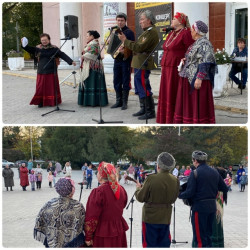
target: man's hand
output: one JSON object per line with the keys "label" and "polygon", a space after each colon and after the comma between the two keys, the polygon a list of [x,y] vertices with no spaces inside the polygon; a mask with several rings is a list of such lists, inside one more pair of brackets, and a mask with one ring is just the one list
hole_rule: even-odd
{"label": "man's hand", "polygon": [[137,180],[136,186],[137,188],[141,188],[142,186]]}
{"label": "man's hand", "polygon": [[125,37],[124,33],[120,33],[122,34],[118,34],[119,39],[123,42],[126,40],[126,35]]}

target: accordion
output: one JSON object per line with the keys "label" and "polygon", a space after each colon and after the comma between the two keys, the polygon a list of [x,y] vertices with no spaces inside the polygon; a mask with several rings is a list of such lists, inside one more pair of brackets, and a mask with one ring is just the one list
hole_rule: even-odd
{"label": "accordion", "polygon": [[[119,48],[122,47],[124,47],[124,45],[121,41],[118,36],[118,33],[121,33],[121,31],[122,30],[118,29],[116,31],[111,33],[109,44],[107,49],[107,53],[111,55],[113,59],[116,59],[121,53],[119,52]],[[124,48],[124,54],[122,54],[123,60],[125,60],[132,55],[132,51],[126,48]]]}

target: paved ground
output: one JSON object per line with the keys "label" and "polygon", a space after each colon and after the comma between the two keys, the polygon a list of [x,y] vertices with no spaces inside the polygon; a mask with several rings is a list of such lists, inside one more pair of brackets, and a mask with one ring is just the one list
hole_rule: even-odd
{"label": "paved ground", "polygon": [[[59,105],[60,109],[75,110],[75,112],[71,112],[57,111],[42,117],[41,115],[55,109],[52,107],[45,107],[40,109],[33,105],[28,105],[35,92],[35,87],[36,71],[31,69],[26,69],[22,71],[17,71],[3,70],[3,113],[3,123],[8,124],[97,124],[92,119],[100,120],[100,111],[99,107],[82,107],[77,104],[78,89],[72,87],[74,80],[72,75],[65,83],[61,85],[62,104]],[[247,104],[248,89],[244,90],[242,96],[236,86],[231,89],[231,83],[228,82],[224,89],[223,96],[214,100],[216,111],[216,124],[247,124],[248,102]],[[138,98],[134,93],[133,88],[129,97],[128,109],[124,111],[117,109],[109,109],[115,102],[115,95],[112,82],[113,74],[105,74],[108,92],[109,105],[102,109],[102,118],[105,122],[112,121],[116,123],[133,124],[145,124],[145,121],[141,121],[131,115],[139,110],[139,103]],[[160,76],[159,73],[152,73],[150,78],[156,104],[159,93]],[[59,70],[59,77],[60,81],[70,74],[71,70]],[[147,120],[149,124],[156,124],[156,119]],[[133,82],[133,73],[132,75],[132,84]],[[78,83],[78,75],[76,78]]]}
{"label": "paved ground", "polygon": [[[3,247],[14,248],[36,248],[43,247],[41,243],[33,239],[33,229],[36,216],[43,205],[52,198],[57,196],[56,191],[48,186],[48,181],[44,179],[41,190],[32,192],[28,186],[28,192],[23,192],[21,189],[16,169],[14,169],[15,175],[14,179],[15,185],[13,192],[6,192],[4,187],[2,194],[2,239]],[[228,204],[224,210],[224,224],[225,248],[246,248],[248,245],[248,185],[244,193],[238,191],[238,187],[234,184],[233,191],[229,193]],[[189,221],[189,207],[185,206],[181,200],[177,200],[176,205],[176,227],[175,238],[177,242],[189,241],[186,245],[180,243],[170,246],[178,248],[191,248],[192,234],[191,225]],[[141,248],[141,212],[142,204],[136,201],[134,203],[132,246],[134,248]],[[121,184],[126,188],[130,200],[135,190],[135,183],[124,184],[122,179]],[[87,199],[91,191],[84,189],[82,195],[82,203],[86,206]],[[72,178],[77,182],[81,181],[82,176],[80,171],[73,171]],[[131,206],[129,209],[124,211],[124,217],[130,227]],[[74,198],[78,200],[80,193],[80,186],[77,184]],[[127,235],[128,246],[130,241],[130,233],[128,230]],[[93,187],[97,187],[97,181],[95,177],[93,183]],[[173,221],[172,219],[171,230],[171,234],[173,238]]]}

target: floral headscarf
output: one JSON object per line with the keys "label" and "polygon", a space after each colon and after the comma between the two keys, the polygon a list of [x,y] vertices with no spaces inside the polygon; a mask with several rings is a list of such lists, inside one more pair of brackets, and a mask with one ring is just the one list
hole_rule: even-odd
{"label": "floral headscarf", "polygon": [[190,24],[189,21],[188,16],[187,16],[183,13],[177,12],[174,17],[182,24],[186,27],[189,28],[190,28]]}
{"label": "floral headscarf", "polygon": [[109,184],[111,188],[114,193],[116,199],[118,200],[120,197],[120,186],[117,180],[116,175],[116,170],[114,166],[114,165],[105,162],[101,162],[98,167],[98,171],[101,177],[103,178],[107,178],[109,182]]}
{"label": "floral headscarf", "polygon": [[72,196],[73,196],[73,195],[75,191],[75,184],[73,180],[67,177],[63,178],[60,178],[55,185],[55,188],[58,194],[63,197]]}
{"label": "floral headscarf", "polygon": [[192,26],[192,27],[196,32],[202,36],[204,36],[208,31],[208,26],[203,22],[199,20],[200,21],[196,21]]}

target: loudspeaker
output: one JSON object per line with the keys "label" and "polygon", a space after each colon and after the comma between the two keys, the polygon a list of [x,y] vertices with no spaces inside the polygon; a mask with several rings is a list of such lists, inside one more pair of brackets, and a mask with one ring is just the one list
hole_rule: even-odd
{"label": "loudspeaker", "polygon": [[70,39],[74,38],[78,38],[79,35],[78,30],[78,18],[77,16],[69,15],[68,16],[64,16],[64,26],[65,38],[69,38]]}

